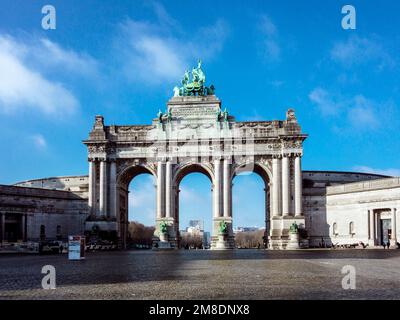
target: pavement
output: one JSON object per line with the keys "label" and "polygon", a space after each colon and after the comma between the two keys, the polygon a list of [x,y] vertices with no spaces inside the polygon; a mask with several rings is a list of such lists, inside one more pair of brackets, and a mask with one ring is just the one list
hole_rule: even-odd
{"label": "pavement", "polygon": [[[359,249],[337,250],[312,250],[280,251],[243,249],[228,251],[191,250],[154,251],[146,250],[87,253],[85,261],[69,261],[67,255],[0,255],[0,299],[175,299],[341,299],[400,299],[400,250],[365,250]],[[44,275],[41,271],[44,265],[53,265],[56,271],[56,289],[44,290],[41,285]],[[355,267],[355,289],[343,289],[342,282],[347,273],[341,273],[345,266]]]}

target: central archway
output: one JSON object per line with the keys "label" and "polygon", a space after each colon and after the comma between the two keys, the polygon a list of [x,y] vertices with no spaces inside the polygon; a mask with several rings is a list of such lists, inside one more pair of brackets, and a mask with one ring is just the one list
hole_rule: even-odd
{"label": "central archway", "polygon": [[[180,220],[180,214],[181,216],[180,207],[180,194],[181,190],[180,188],[182,180],[189,176],[193,174],[200,174],[205,176],[209,179],[211,186],[211,193],[213,189],[213,173],[210,167],[207,166],[207,165],[195,163],[188,163],[178,168],[174,177],[172,185],[174,190],[175,189],[173,202],[174,206],[174,213],[175,223],[177,235],[177,246],[180,247],[181,242],[182,238]],[[210,216],[210,221],[212,218],[212,213]],[[202,232],[206,232],[203,229]]]}
{"label": "central archway", "polygon": [[[232,176],[232,183],[236,177],[247,174],[254,174],[261,178],[263,183],[264,199],[264,225],[263,246],[268,249],[270,236],[271,220],[270,214],[271,210],[271,200],[270,183],[272,175],[270,169],[266,166],[262,164],[258,163],[248,163],[244,164],[239,164],[236,166],[234,168]],[[236,213],[238,213],[233,210],[232,214],[233,218]],[[236,190],[233,188],[233,192]]]}

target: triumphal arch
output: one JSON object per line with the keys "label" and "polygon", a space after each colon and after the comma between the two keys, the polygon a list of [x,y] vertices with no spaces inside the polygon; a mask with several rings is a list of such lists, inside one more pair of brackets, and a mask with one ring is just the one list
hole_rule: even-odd
{"label": "triumphal arch", "polygon": [[95,224],[102,230],[113,232],[125,243],[128,223],[128,185],[138,174],[149,173],[154,176],[156,183],[155,241],[173,248],[179,246],[179,188],[181,180],[189,173],[196,172],[205,174],[212,183],[213,213],[212,248],[234,248],[232,204],[232,180],[236,175],[247,172],[254,172],[260,175],[265,183],[265,240],[270,248],[287,248],[290,241],[291,226],[296,225],[300,229],[305,227],[302,205],[302,181],[301,160],[303,152],[302,144],[307,135],[302,132],[293,110],[289,109],[284,120],[239,122],[222,107],[221,102],[216,96],[212,85],[207,87],[200,61],[190,74],[187,70],[182,81],[182,86],[174,88],[174,95],[167,103],[167,108],[164,113],[160,111],[149,125],[105,125],[103,116],[96,116],[94,125],[88,139],[84,141],[88,148],[89,174],[89,206],[91,214],[86,224],[89,228]]}

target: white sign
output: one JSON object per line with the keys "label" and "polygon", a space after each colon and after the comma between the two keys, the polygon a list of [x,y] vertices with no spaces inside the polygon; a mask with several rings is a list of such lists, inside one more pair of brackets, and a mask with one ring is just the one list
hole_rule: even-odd
{"label": "white sign", "polygon": [[85,251],[85,237],[81,236],[69,236],[69,243],[68,254],[69,260],[78,260],[85,259],[84,255]]}

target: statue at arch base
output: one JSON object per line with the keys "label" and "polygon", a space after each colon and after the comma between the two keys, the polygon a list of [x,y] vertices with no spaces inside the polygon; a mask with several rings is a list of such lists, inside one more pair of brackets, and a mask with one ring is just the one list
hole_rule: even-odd
{"label": "statue at arch base", "polygon": [[160,229],[159,236],[159,240],[156,249],[172,249],[171,245],[169,241],[168,228],[168,224],[164,221],[162,221],[159,226],[159,231]]}
{"label": "statue at arch base", "polygon": [[300,246],[299,241],[300,243],[299,234],[299,230],[298,226],[296,222],[293,222],[289,229],[289,241],[286,248],[287,249],[291,250],[292,249],[300,249]]}
{"label": "statue at arch base", "polygon": [[223,220],[219,222],[219,226],[218,239],[215,243],[215,246],[212,248],[215,250],[225,250],[232,249],[232,246],[228,239],[229,233],[229,227],[226,221],[224,220]]}

